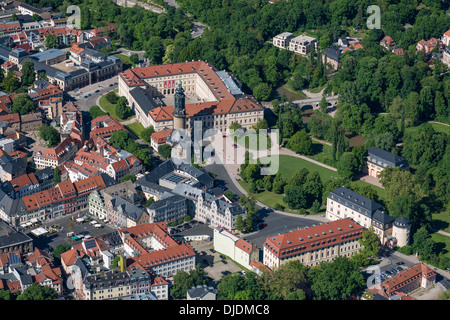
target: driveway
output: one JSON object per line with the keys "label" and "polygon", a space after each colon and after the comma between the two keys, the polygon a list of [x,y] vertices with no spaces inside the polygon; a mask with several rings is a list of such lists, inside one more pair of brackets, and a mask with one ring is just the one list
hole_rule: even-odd
{"label": "driveway", "polygon": [[[109,92],[117,89],[119,85],[113,83],[118,83],[118,75],[109,79],[104,80],[104,81],[89,85],[79,89],[78,91],[72,91],[66,92],[70,97],[79,107],[83,111],[88,112],[90,108],[98,103],[98,99],[102,96]],[[84,97],[89,94],[85,99]]]}

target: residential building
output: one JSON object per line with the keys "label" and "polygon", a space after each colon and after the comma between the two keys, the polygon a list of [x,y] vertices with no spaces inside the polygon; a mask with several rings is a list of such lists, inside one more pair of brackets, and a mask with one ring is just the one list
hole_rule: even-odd
{"label": "residential building", "polygon": [[396,42],[389,36],[386,35],[380,42],[380,45],[384,47],[386,49],[390,51],[396,46]]}
{"label": "residential building", "polygon": [[127,228],[149,223],[150,221],[149,215],[145,209],[141,206],[130,202],[118,196],[114,196],[114,197],[105,203],[107,220],[112,224],[118,228]]}
{"label": "residential building", "polygon": [[372,200],[357,193],[343,186],[330,192],[327,198],[326,218],[331,221],[335,221],[342,219],[350,218],[357,223],[367,229],[371,227],[380,239],[380,243],[392,246],[409,245],[410,224],[407,218],[400,217],[395,219],[387,214],[383,209],[381,205]]}
{"label": "residential building", "polygon": [[119,232],[123,241],[125,253],[131,257],[127,259],[128,270],[134,267],[140,269],[150,272],[156,276],[167,277],[171,277],[181,270],[188,272],[195,268],[195,252],[188,243],[179,243],[172,238],[169,234],[165,223],[153,223],[149,224],[145,224],[119,230]]}
{"label": "residential building", "polygon": [[441,39],[442,44],[448,47],[450,47],[450,29],[446,31],[443,35]]}
{"label": "residential building", "polygon": [[214,231],[213,246],[215,250],[225,255],[240,265],[241,265],[250,270],[252,269],[251,262],[258,262],[259,260],[260,250],[256,246],[245,240],[237,236],[229,231],[222,228],[215,228]]}
{"label": "residential building", "polygon": [[418,42],[416,46],[416,50],[425,52],[426,54],[431,53],[437,46],[440,50],[442,48],[442,44],[440,40],[435,38],[432,38],[426,41],[424,40],[423,39]]}
{"label": "residential building", "polygon": [[16,251],[20,252],[22,254],[26,254],[31,252],[34,250],[33,239],[27,235],[19,231],[17,231],[7,223],[4,221],[0,221],[0,254]]}
{"label": "residential building", "polygon": [[60,297],[63,295],[63,280],[61,268],[55,266],[53,262],[46,251],[36,248],[33,252],[28,254],[28,260],[27,262],[30,267],[32,267],[34,273],[33,278],[34,282],[38,283],[42,286],[46,286],[52,288],[57,292],[57,296]]}
{"label": "residential building", "polygon": [[103,220],[107,220],[107,212],[106,203],[108,203],[116,196],[125,199],[134,204],[139,204],[141,198],[135,199],[136,191],[134,187],[132,182],[129,180],[111,186],[101,190],[96,190],[91,193],[88,198],[89,206],[89,213],[93,216],[99,219]]}
{"label": "residential building", "polygon": [[329,48],[323,51],[322,53],[322,57],[323,63],[330,65],[334,70],[338,70],[340,63],[340,58],[342,53],[341,49],[337,46],[334,45]]}
{"label": "residential building", "polygon": [[48,99],[39,100],[38,105],[40,109],[44,112],[46,118],[52,120],[61,117],[63,114],[63,98],[61,97],[52,97]]}
{"label": "residential building", "polygon": [[150,223],[163,222],[169,223],[175,221],[177,222],[185,218],[188,214],[187,201],[185,197],[178,195],[171,195],[170,197],[164,198],[153,203],[147,208]]}
{"label": "residential building", "polygon": [[358,242],[362,235],[364,228],[351,219],[347,218],[331,222],[323,223],[319,225],[295,230],[278,235],[275,235],[266,239],[263,246],[263,263],[271,269],[278,267],[289,261],[296,260],[309,267],[317,265],[322,262],[331,262],[336,258],[341,256],[350,257],[358,252],[363,246]]}
{"label": "residential building", "polygon": [[309,36],[304,35],[300,35],[298,36],[290,39],[289,44],[289,50],[296,53],[303,55],[307,55],[311,50],[315,50],[317,48],[318,44],[317,39],[314,38]]}
{"label": "residential building", "polygon": [[79,148],[79,142],[74,140],[70,136],[61,142],[57,147],[53,148],[47,148],[39,146],[35,146],[33,153],[33,161],[37,169],[42,169],[48,167],[54,168],[58,167],[67,160],[72,160]]}
{"label": "residential building", "polygon": [[24,115],[21,115],[21,130],[26,132],[31,131],[35,131],[39,129],[39,127],[43,125],[43,120],[42,113],[40,112],[37,112],[28,114]]}
{"label": "residential building", "polygon": [[108,115],[104,115],[92,120],[91,125],[90,138],[98,137],[107,138],[111,136],[115,132],[121,130],[125,130],[124,126],[114,118]]}
{"label": "residential building", "polygon": [[398,156],[389,152],[376,147],[372,147],[367,150],[367,170],[369,175],[375,178],[379,179],[379,174],[387,167],[393,167],[391,168],[399,167],[404,170],[409,170],[409,165],[407,160],[400,156]]}
{"label": "residential building", "polygon": [[417,264],[405,270],[404,270],[388,279],[384,280],[381,284],[377,284],[365,290],[371,293],[380,295],[385,298],[391,300],[400,295],[405,295],[419,288],[428,289],[436,283],[436,273],[432,268],[421,262]]}
{"label": "residential building", "polygon": [[2,182],[9,181],[13,179],[26,173],[26,162],[22,158],[18,157],[13,157],[5,152],[0,148],[0,178]]}
{"label": "residential building", "polygon": [[168,128],[170,129],[165,129],[155,132],[151,135],[151,146],[157,153],[160,145],[166,144],[166,140],[171,134],[173,130],[174,129]]}
{"label": "residential building", "polygon": [[290,40],[293,38],[293,34],[289,32],[283,32],[283,33],[276,35],[273,39],[273,45],[279,48],[284,49],[288,49]]}
{"label": "residential building", "polygon": [[192,288],[187,290],[187,296],[186,300],[216,300],[217,291],[215,288],[206,286],[206,285],[202,286],[200,285],[196,287],[192,287]]}
{"label": "residential building", "polygon": [[41,190],[40,187],[39,182],[34,173],[28,173],[30,174],[25,174],[15,178],[8,182],[11,186],[12,191],[11,196],[14,199],[21,198]]}
{"label": "residential building", "polygon": [[449,69],[450,67],[450,46],[448,46],[444,49],[443,54],[442,61]]}

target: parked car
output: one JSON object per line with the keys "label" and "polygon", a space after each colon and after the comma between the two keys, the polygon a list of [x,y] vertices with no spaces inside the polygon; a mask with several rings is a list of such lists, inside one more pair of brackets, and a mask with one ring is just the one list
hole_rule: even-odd
{"label": "parked car", "polygon": [[405,263],[401,261],[397,262],[397,265],[404,265]]}

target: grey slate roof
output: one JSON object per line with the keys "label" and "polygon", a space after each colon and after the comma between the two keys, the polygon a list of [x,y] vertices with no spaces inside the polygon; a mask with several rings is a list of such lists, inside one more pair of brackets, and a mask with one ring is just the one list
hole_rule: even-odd
{"label": "grey slate roof", "polygon": [[373,147],[367,150],[368,155],[375,158],[380,160],[386,164],[388,166],[395,167],[399,167],[403,168],[408,167],[408,163],[407,162],[403,157],[399,156],[379,148]]}
{"label": "grey slate roof", "polygon": [[340,48],[336,46],[333,45],[333,46],[323,51],[323,55],[326,55],[328,59],[329,58],[333,60],[338,61],[340,60],[341,52]]}
{"label": "grey slate roof", "polygon": [[29,236],[21,232],[17,232],[6,223],[4,221],[0,221],[0,249],[8,247],[17,244],[30,242],[34,241]]}
{"label": "grey slate roof", "polygon": [[133,204],[122,198],[116,196],[115,195],[111,201],[111,202],[113,206],[113,210],[115,211],[125,213],[126,217],[136,222],[140,219],[144,211],[144,209]]}
{"label": "grey slate roof", "polygon": [[394,218],[389,215],[384,211],[378,210],[376,210],[372,217],[372,219],[376,221],[381,223],[383,225],[388,225],[394,222],[395,218]]}
{"label": "grey slate roof", "polygon": [[370,217],[378,210],[382,210],[382,206],[374,201],[355,192],[343,186],[337,188],[329,193],[328,198],[333,199],[333,201],[337,201],[344,205],[347,203],[346,206],[350,207],[353,205],[355,206],[354,210],[359,211],[359,208],[361,208],[361,214]]}

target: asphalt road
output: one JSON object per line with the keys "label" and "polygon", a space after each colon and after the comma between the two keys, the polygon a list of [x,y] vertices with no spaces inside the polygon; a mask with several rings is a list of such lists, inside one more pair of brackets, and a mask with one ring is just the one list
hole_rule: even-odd
{"label": "asphalt road", "polygon": [[[112,84],[118,82],[118,75],[109,79],[81,88],[78,92],[74,91],[66,92],[70,100],[74,101],[79,107],[83,111],[88,112],[91,107],[98,104],[98,99],[105,94],[118,88],[117,84],[109,86]],[[87,98],[84,97],[89,94]]]}

